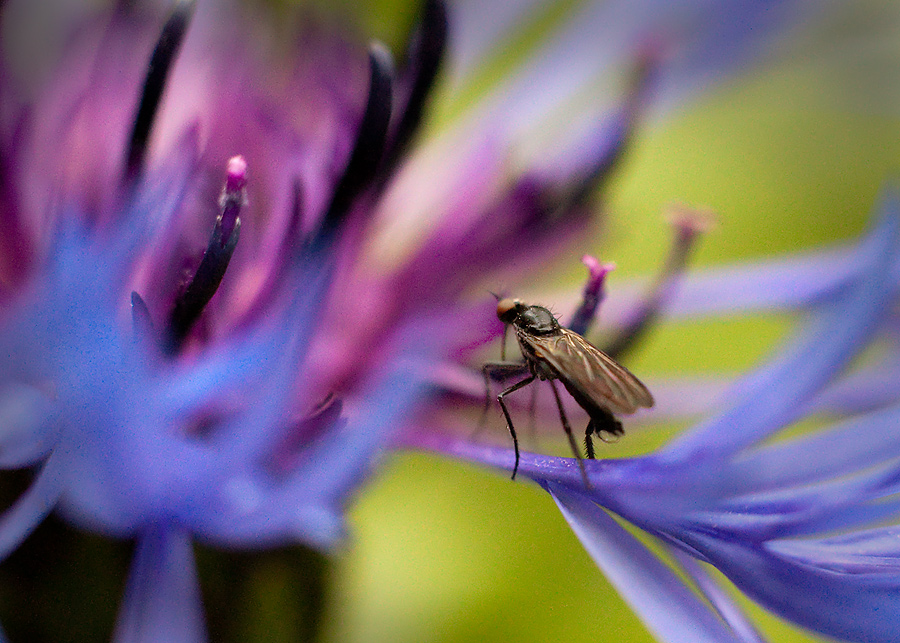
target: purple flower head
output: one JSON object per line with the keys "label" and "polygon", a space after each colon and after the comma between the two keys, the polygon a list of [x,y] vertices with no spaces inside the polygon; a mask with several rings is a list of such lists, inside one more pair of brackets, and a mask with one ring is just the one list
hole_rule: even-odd
{"label": "purple flower head", "polygon": [[[115,3],[105,11],[76,10],[54,42],[61,49],[57,65],[32,60],[25,38],[14,39],[16,21],[30,12],[25,0],[5,3],[0,82],[0,341],[0,464],[7,469],[32,468],[36,475],[27,490],[0,518],[0,557],[6,557],[52,511],[85,530],[138,542],[115,636],[120,640],[203,640],[205,631],[191,548],[192,539],[227,547],[258,548],[291,542],[329,550],[343,537],[346,502],[401,433],[446,375],[441,365],[458,364],[497,333],[492,300],[481,296],[485,286],[538,265],[584,233],[592,216],[591,195],[613,172],[654,89],[665,99],[680,78],[702,78],[750,55],[755,36],[783,22],[786,10],[767,3],[683,3],[662,11],[649,1],[632,17],[618,14],[627,3],[588,4],[592,22],[623,19],[617,38],[633,70],[612,111],[579,124],[579,144],[555,151],[560,162],[513,172],[508,148],[554,89],[548,86],[529,109],[506,111],[534,70],[522,75],[463,128],[469,136],[464,146],[440,140],[413,161],[407,159],[448,44],[448,26],[467,24],[466,7],[450,18],[442,2],[427,0],[398,69],[382,45],[363,46],[310,20],[293,29],[289,45],[269,37],[274,18],[221,2]],[[598,501],[707,561],[718,563],[712,547],[679,522],[686,507],[673,502],[658,525],[651,507],[631,507],[626,487],[599,500],[575,484],[568,460],[523,458],[523,471],[542,482],[565,506]],[[669,287],[683,269],[695,235],[681,223],[668,268],[616,351],[625,351],[670,296]],[[606,265],[586,259],[591,275],[578,323],[586,330],[601,300]],[[610,493],[604,475],[637,481],[624,463],[591,465],[594,494]],[[770,408],[755,420],[757,438],[781,418]],[[671,456],[713,462],[686,442]],[[650,464],[635,463],[650,472],[637,486],[662,478]],[[555,44],[578,41],[582,23]],[[729,54],[709,67],[708,48]],[[467,47],[458,44],[456,63],[463,69]],[[676,465],[649,458],[663,472]],[[840,355],[818,367],[833,371]],[[864,280],[849,275],[845,290]]]}
{"label": "purple flower head", "polygon": [[[0,555],[7,556],[52,509],[82,528],[139,542],[117,630],[121,640],[197,640],[205,636],[190,546],[192,537],[220,546],[255,548],[293,542],[329,549],[344,535],[344,506],[424,393],[423,365],[447,343],[433,333],[428,320],[399,311],[336,381],[312,356],[324,352],[345,363],[322,326],[335,309],[357,316],[365,311],[342,305],[336,282],[358,262],[368,210],[412,134],[427,86],[396,93],[392,61],[382,46],[363,49],[329,38],[328,69],[302,63],[278,84],[262,63],[265,53],[235,27],[220,30],[212,8],[182,1],[167,16],[123,2],[104,15],[87,17],[66,38],[63,68],[33,88],[12,54],[2,70],[2,215],[5,227],[2,275],[2,354],[0,459],[5,468],[35,467],[33,484],[0,519]],[[201,71],[186,77],[178,65],[198,65],[196,39],[213,36],[211,70],[223,80],[194,101],[178,100],[205,80]],[[430,84],[439,51],[413,59],[400,79]],[[431,5],[423,29],[439,32],[444,21],[440,5]],[[284,108],[278,91],[310,97],[301,109]],[[298,55],[311,45],[301,37]]]}

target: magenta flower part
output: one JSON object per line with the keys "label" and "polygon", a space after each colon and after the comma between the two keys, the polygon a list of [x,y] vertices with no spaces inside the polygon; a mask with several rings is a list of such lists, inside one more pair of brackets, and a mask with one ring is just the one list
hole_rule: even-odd
{"label": "magenta flower part", "polygon": [[[421,427],[454,395],[478,397],[468,366],[473,350],[500,336],[493,299],[471,296],[487,280],[525,273],[582,238],[595,211],[591,199],[618,167],[646,110],[683,100],[686,92],[758,59],[767,41],[804,16],[805,2],[587,2],[575,19],[480,106],[466,137],[434,175],[422,175],[421,126],[442,68],[452,83],[512,12],[492,5],[473,23],[473,4],[426,0],[398,66],[388,49],[305,16],[291,32],[260,4],[203,1],[70,3],[51,21],[40,2],[8,0],[0,12],[0,357],[0,467],[34,471],[31,484],[0,517],[0,559],[16,550],[51,512],[83,530],[137,543],[114,635],[116,641],[203,641],[207,635],[191,542],[249,550],[298,543],[329,553],[346,535],[345,507],[385,456],[403,443],[430,444],[449,454],[507,466],[509,451],[441,440]],[[706,275],[681,284],[684,262],[662,272],[661,298],[645,297],[642,307],[612,305],[647,322],[669,306],[677,314],[746,307],[821,305],[819,326],[778,362],[736,384],[729,409],[693,430],[661,453],[632,461],[588,463],[594,491],[585,493],[570,460],[524,456],[522,470],[549,490],[602,566],[612,551],[622,564],[612,574],[678,604],[658,628],[673,633],[700,622],[713,637],[726,630],[669,577],[650,578],[659,565],[613,527],[600,506],[609,508],[698,559],[718,566],[747,593],[792,619],[829,633],[888,636],[893,605],[876,562],[892,554],[889,530],[862,532],[863,554],[845,537],[798,541],[827,525],[849,527],[887,513],[892,504],[859,505],[893,490],[888,457],[841,489],[819,477],[855,473],[871,456],[891,451],[856,421],[839,428],[834,439],[848,444],[842,461],[811,437],[822,467],[785,469],[792,447],[757,448],[755,443],[817,405],[878,406],[894,389],[862,399],[840,386],[814,397],[878,326],[894,284],[893,219],[887,215],[862,251],[846,250],[830,279],[791,290],[788,280],[813,273],[821,257],[791,264],[783,275],[771,267]],[[588,75],[626,61],[630,70],[623,95],[576,127],[578,143],[552,151],[560,162],[510,173],[504,162],[515,138]],[[823,570],[858,571],[869,579],[859,595],[885,609],[862,631],[863,599],[840,593],[855,608],[844,613],[818,588],[785,606],[793,585],[786,571],[800,568],[812,584]],[[402,229],[407,203],[436,202],[418,234],[379,253],[384,228]],[[576,322],[585,332],[600,303],[608,265],[587,261],[590,277]],[[746,292],[730,303],[721,293],[756,274],[776,285],[768,292]],[[569,55],[588,35],[606,44],[579,65]],[[755,476],[741,457],[771,463],[772,479]],[[796,482],[814,485],[784,501],[782,488]],[[685,258],[694,234],[684,233],[672,249]],[[768,585],[754,573],[768,565],[775,575]],[[34,56],[33,43],[46,44],[46,59]],[[706,309],[695,300],[713,292]],[[833,612],[813,617],[817,605]]]}

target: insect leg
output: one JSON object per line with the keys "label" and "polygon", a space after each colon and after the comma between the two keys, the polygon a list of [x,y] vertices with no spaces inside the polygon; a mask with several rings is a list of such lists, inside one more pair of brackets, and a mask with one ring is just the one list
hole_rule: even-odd
{"label": "insect leg", "polygon": [[593,418],[588,423],[585,434],[585,445],[587,457],[589,459],[595,459],[595,453],[593,444],[592,437],[591,437],[595,430]]}
{"label": "insect leg", "polygon": [[597,407],[591,411],[591,421],[589,426],[592,425],[594,434],[602,440],[604,439],[601,434],[604,430],[613,436],[619,436],[624,434],[624,430],[620,421],[608,410],[602,407]]}
{"label": "insect leg", "polygon": [[558,408],[562,424],[570,444],[571,449],[577,460],[586,489],[591,487],[590,483],[588,479],[579,447],[574,437],[563,407],[561,399],[555,384],[554,380],[548,380],[554,395]]}
{"label": "insect leg", "polygon": [[530,375],[529,377],[514,384],[500,393],[497,398],[505,417],[509,431],[513,441],[515,454],[515,462],[511,478],[514,480],[519,466],[520,455],[517,436],[514,429],[510,414],[503,399],[507,395],[531,383],[536,379],[536,375]]}
{"label": "insect leg", "polygon": [[483,425],[489,408],[491,395],[490,386],[490,381],[493,376],[496,379],[505,379],[517,375],[524,375],[527,369],[525,362],[513,362],[501,361],[499,362],[488,362],[484,364],[482,368],[485,390],[484,404],[479,425]]}
{"label": "insect leg", "polygon": [[531,388],[531,398],[529,404],[529,417],[528,434],[533,444],[536,440],[536,418],[537,398],[539,387],[536,386]]}

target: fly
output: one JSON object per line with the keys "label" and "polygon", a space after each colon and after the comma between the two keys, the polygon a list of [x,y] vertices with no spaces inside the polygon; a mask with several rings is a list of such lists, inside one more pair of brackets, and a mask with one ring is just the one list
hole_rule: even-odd
{"label": "fly", "polygon": [[518,440],[508,409],[504,401],[505,396],[532,383],[537,379],[549,381],[554,395],[563,427],[578,463],[585,485],[590,487],[580,451],[564,411],[555,381],[559,380],[567,391],[590,417],[585,433],[585,448],[588,459],[595,458],[592,436],[600,438],[602,431],[617,436],[625,432],[614,414],[631,414],[641,407],[651,407],[654,403],[653,397],[646,387],[624,367],[576,333],[562,326],[546,307],[524,304],[519,299],[500,299],[497,306],[497,316],[505,324],[501,360],[505,357],[506,330],[513,326],[525,364],[505,361],[486,363],[483,368],[486,390],[491,374],[512,374],[526,366],[530,375],[504,390],[496,397],[505,417],[515,450],[515,464],[511,476],[515,480],[520,458]]}

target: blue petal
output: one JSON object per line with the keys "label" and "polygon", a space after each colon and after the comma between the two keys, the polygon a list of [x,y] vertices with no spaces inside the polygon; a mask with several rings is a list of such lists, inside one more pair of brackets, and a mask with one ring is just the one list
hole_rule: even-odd
{"label": "blue petal", "polygon": [[247,470],[227,474],[221,482],[218,502],[192,517],[191,527],[204,537],[221,543],[257,546],[299,540],[319,548],[329,548],[344,535],[343,507],[352,491],[364,481],[399,429],[406,423],[426,388],[425,377],[427,361],[423,361],[428,339],[412,332],[400,335],[407,344],[399,349],[389,368],[374,373],[358,401],[346,400],[348,421],[323,435],[303,452],[299,465],[286,479],[278,480],[261,471]]}
{"label": "blue petal", "polygon": [[839,571],[835,565],[819,565],[815,558],[787,557],[781,554],[786,549],[781,543],[770,548],[770,544],[721,538],[716,534],[699,531],[692,534],[688,542],[729,578],[745,593],[766,607],[787,618],[820,633],[837,638],[874,643],[897,641],[900,634],[900,578],[897,574],[861,575]]}
{"label": "blue petal", "polygon": [[876,410],[895,403],[900,397],[900,364],[896,360],[896,356],[892,355],[890,363],[864,368],[849,374],[825,389],[810,402],[809,411],[844,414],[856,413]]}
{"label": "blue petal", "polygon": [[336,503],[366,477],[376,459],[410,417],[422,400],[427,386],[425,378],[428,368],[428,357],[434,354],[435,338],[429,338],[414,328],[400,334],[402,345],[397,347],[389,368],[382,368],[372,376],[367,389],[361,396],[364,403],[356,409],[350,409],[348,423],[339,430],[330,433],[312,447],[305,459],[305,463],[293,482],[313,497],[321,497]]}
{"label": "blue petal", "polygon": [[730,395],[734,401],[730,408],[677,438],[659,453],[659,457],[674,461],[685,461],[698,454],[724,456],[758,441],[802,415],[805,402],[828,382],[856,354],[878,326],[892,302],[894,283],[890,276],[890,267],[897,261],[898,221],[899,202],[893,197],[885,203],[880,221],[862,245],[861,251],[868,264],[860,279],[836,301],[817,314],[796,340],[774,360],[737,383]]}
{"label": "blue petal", "polygon": [[764,639],[733,599],[716,581],[711,578],[706,566],[702,567],[693,557],[676,548],[671,550],[674,557],[681,565],[684,570],[694,581],[699,589],[711,603],[721,617],[728,625],[743,640],[754,643],[765,643]]}
{"label": "blue petal", "polygon": [[168,643],[176,641],[180,643],[202,642],[207,639],[203,617],[202,604],[190,540],[186,533],[172,526],[151,526],[140,536],[114,638],[117,643]]}
{"label": "blue petal", "polygon": [[[880,519],[897,514],[897,503],[864,504],[894,493],[898,474],[895,466],[875,468],[851,477],[845,477],[820,483],[732,497],[717,503],[711,511],[706,509],[683,516],[683,523],[708,525],[720,532],[728,532],[742,539],[761,540],[767,538],[833,529],[871,520]],[[724,488],[728,485],[728,470],[723,472]]]}
{"label": "blue petal", "polygon": [[[831,299],[856,280],[862,270],[865,258],[858,247],[842,248],[795,254],[782,258],[769,258],[726,266],[693,270],[682,278],[665,311],[668,318],[696,318],[701,316],[731,314],[760,310],[796,309]],[[647,288],[646,280],[621,284],[611,291],[604,307],[604,317],[610,323],[621,324],[629,312],[639,305]]]}
{"label": "blue petal", "polygon": [[875,466],[900,457],[900,404],[887,409],[857,417],[829,429],[788,441],[765,446],[742,454],[729,465],[729,479],[737,487],[759,490],[805,484],[846,475],[856,471]]}
{"label": "blue petal", "polygon": [[781,540],[770,541],[767,545],[769,550],[802,565],[812,565],[819,568],[828,569],[840,574],[854,574],[862,581],[864,575],[897,575],[900,571],[900,528],[896,525],[827,539]]}
{"label": "blue petal", "polygon": [[672,643],[729,642],[745,640],[732,631],[665,565],[642,544],[622,528],[600,508],[582,495],[557,485],[549,484],[547,488],[572,528],[592,557],[658,639]]}
{"label": "blue petal", "polygon": [[772,38],[783,33],[790,24],[799,24],[817,9],[816,3],[754,0],[717,1],[689,0],[670,2],[659,0],[608,1],[576,4],[559,33],[549,35],[548,42],[523,69],[502,87],[503,101],[496,113],[503,115],[504,126],[514,132],[539,127],[542,120],[555,108],[597,82],[598,75],[629,63],[649,42],[660,45],[662,81],[660,87],[662,95],[655,103],[668,107],[704,85],[736,71],[766,53]]}

